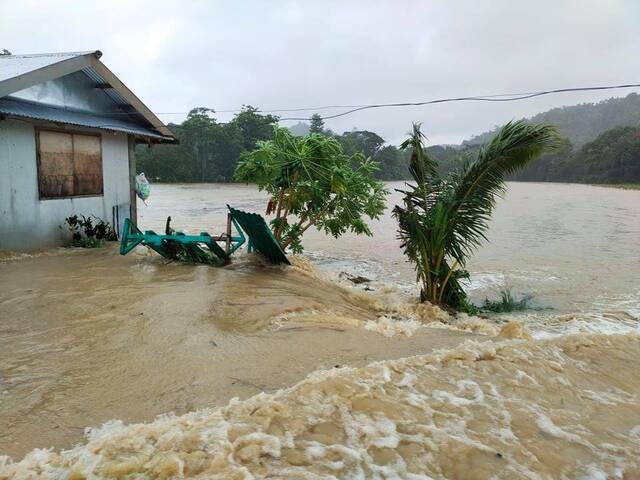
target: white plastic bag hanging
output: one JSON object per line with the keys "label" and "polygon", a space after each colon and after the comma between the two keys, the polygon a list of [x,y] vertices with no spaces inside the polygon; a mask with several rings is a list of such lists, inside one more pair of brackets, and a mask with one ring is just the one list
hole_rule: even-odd
{"label": "white plastic bag hanging", "polygon": [[146,200],[150,195],[150,184],[145,175],[143,171],[141,173],[135,176],[135,183],[136,193],[139,198],[146,204]]}

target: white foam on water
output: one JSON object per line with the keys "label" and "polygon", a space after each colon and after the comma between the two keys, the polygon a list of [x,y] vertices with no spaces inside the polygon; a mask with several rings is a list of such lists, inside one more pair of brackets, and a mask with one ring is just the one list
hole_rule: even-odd
{"label": "white foam on water", "polygon": [[[621,418],[640,418],[640,378],[626,374],[626,365],[640,361],[640,337],[636,335],[617,336],[585,335],[545,341],[521,340],[466,342],[458,347],[400,360],[377,362],[361,369],[347,368],[316,372],[295,386],[272,394],[261,394],[243,401],[234,400],[224,408],[202,410],[180,416],[165,415],[150,423],[127,425],[116,420],[88,432],[86,442],[67,451],[35,450],[18,462],[0,458],[0,478],[172,478],[291,478],[295,479],[418,478],[446,479],[453,478],[640,478],[640,426],[617,421]],[[567,382],[554,381],[561,375]]]}
{"label": "white foam on water", "polygon": [[592,312],[588,313],[583,313],[560,315],[553,316],[547,315],[538,317],[530,316],[527,323],[531,327],[533,339],[548,339],[566,335],[593,334],[618,335],[623,334],[636,333],[640,332],[640,319],[629,317],[625,315],[619,315],[616,317],[607,316],[597,312]]}
{"label": "white foam on water", "polygon": [[[640,332],[640,294],[598,298],[589,311],[559,314],[551,310],[531,310],[495,315],[484,318],[463,314],[451,315],[432,305],[417,303],[418,291],[415,284],[402,283],[397,279],[391,279],[389,275],[380,275],[381,265],[370,265],[366,262],[355,262],[351,269],[342,264],[336,271],[333,264],[327,269],[318,269],[305,258],[295,257],[294,264],[302,268],[317,280],[336,283],[358,296],[360,300],[374,306],[379,312],[378,316],[362,322],[348,321],[352,325],[359,325],[388,337],[399,335],[412,336],[422,326],[459,330],[490,336],[503,336],[507,338],[520,338],[549,339],[566,335],[589,334],[623,334]],[[505,274],[497,272],[483,272],[474,275],[469,290],[503,287],[506,280]],[[550,275],[546,272],[536,270],[508,277],[534,283],[557,282],[558,278]],[[372,281],[356,286],[340,272],[347,272],[350,276],[363,275]],[[518,328],[504,329],[508,323],[519,324]]]}
{"label": "white foam on water", "polygon": [[420,328],[425,326],[422,323],[412,318],[401,320],[403,319],[396,319],[386,316],[382,316],[375,320],[366,321],[364,327],[366,330],[378,332],[387,337],[391,337],[400,334],[410,337]]}
{"label": "white foam on water", "polygon": [[[429,326],[458,329],[493,336],[498,335],[503,322],[513,320],[526,324],[535,339],[548,339],[564,335],[600,333],[605,334],[622,334],[640,332],[640,293],[597,297],[592,304],[579,311],[568,313],[557,313],[552,310],[516,312],[492,316],[488,320],[475,317],[470,322],[460,319],[452,321],[439,319],[440,326],[434,322]],[[322,274],[326,280],[336,282],[345,287],[360,291],[369,289],[387,309],[386,318],[374,319],[364,327],[387,336],[413,334],[414,326],[409,322],[417,317],[399,304],[413,305],[419,293],[415,284],[404,281],[392,272],[386,270],[386,266],[379,263],[353,259],[340,263],[329,261],[331,255],[321,252],[315,252],[311,255],[324,266]],[[526,284],[530,290],[536,291],[538,286],[548,289],[548,283],[559,283],[562,279],[546,270],[535,270],[506,274],[499,272],[483,271],[474,273],[465,288],[471,294],[482,292],[490,297],[512,280],[521,285]],[[348,280],[349,276],[363,276],[371,281],[355,286]],[[392,326],[393,320],[399,321],[405,325]],[[346,279],[341,272],[348,273]]]}

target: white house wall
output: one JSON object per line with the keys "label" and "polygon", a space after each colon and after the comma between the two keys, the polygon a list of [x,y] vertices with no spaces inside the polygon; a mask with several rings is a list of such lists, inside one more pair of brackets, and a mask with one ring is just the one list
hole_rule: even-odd
{"label": "white house wall", "polygon": [[31,250],[64,244],[71,236],[63,225],[65,218],[71,215],[93,215],[111,223],[113,216],[113,206],[119,206],[123,221],[123,212],[129,212],[130,197],[127,134],[102,132],[102,152],[104,191],[104,196],[43,200],[39,200],[35,132],[34,126],[26,122],[11,120],[0,120],[0,250]]}

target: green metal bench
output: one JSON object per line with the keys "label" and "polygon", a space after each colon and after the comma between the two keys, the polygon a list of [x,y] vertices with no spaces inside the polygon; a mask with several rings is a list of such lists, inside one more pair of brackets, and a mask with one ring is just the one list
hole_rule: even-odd
{"label": "green metal bench", "polygon": [[[245,212],[228,207],[230,211],[227,220],[227,229],[225,233],[219,236],[213,236],[206,232],[202,232],[198,235],[190,235],[180,232],[174,232],[170,227],[171,217],[168,216],[165,234],[158,234],[150,229],[143,233],[127,218],[124,222],[119,253],[124,256],[139,245],[147,246],[166,258],[215,265],[225,265],[229,263],[231,255],[236,251],[249,239],[248,247],[249,251],[257,251],[261,253],[274,264],[289,263],[284,252],[277,241],[273,236],[263,217],[259,215]],[[232,224],[235,228],[237,235],[232,235]],[[223,243],[224,248],[217,243]]]}
{"label": "green metal bench", "polygon": [[283,250],[261,215],[246,212],[235,209],[227,205],[229,209],[231,217],[236,225],[239,225],[249,238],[248,251],[257,251],[262,254],[274,264],[290,264]]}

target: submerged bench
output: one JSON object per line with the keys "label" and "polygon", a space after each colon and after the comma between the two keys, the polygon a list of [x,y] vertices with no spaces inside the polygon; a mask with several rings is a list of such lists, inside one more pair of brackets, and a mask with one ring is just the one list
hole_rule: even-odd
{"label": "submerged bench", "polygon": [[[150,230],[143,232],[127,218],[124,223],[120,247],[120,255],[126,255],[139,245],[147,246],[166,258],[195,263],[203,263],[222,266],[230,262],[232,254],[238,250],[248,239],[248,251],[258,251],[273,264],[290,264],[283,250],[261,215],[250,213],[235,209],[227,205],[229,209],[226,232],[218,236],[213,236],[206,232],[202,232],[198,235],[192,235],[173,231],[170,227],[171,217],[168,217],[164,235]],[[237,235],[232,235],[232,226],[236,229]]]}
{"label": "submerged bench", "polygon": [[290,264],[281,246],[272,233],[270,229],[261,215],[246,212],[235,209],[227,205],[230,211],[230,215],[232,219],[247,235],[249,239],[248,248],[250,252],[255,250],[259,252],[267,258],[272,264]]}

